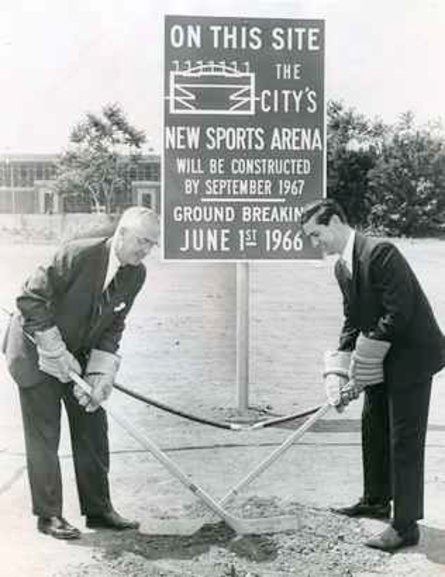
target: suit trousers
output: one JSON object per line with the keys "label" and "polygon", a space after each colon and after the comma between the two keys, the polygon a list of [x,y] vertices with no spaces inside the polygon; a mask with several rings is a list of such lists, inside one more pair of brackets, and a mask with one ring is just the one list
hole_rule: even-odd
{"label": "suit trousers", "polygon": [[61,401],[63,401],[68,418],[76,479],[81,511],[82,515],[96,515],[111,510],[108,478],[109,466],[108,428],[106,412],[101,408],[89,414],[78,403],[72,392],[72,383],[63,383],[49,376],[35,386],[24,388],[19,388],[26,447],[28,475],[31,491],[33,514],[46,517],[62,515],[62,481],[58,453],[61,425]]}
{"label": "suit trousers", "polygon": [[425,444],[432,378],[430,377],[422,381],[410,384],[406,389],[398,390],[389,389],[386,384],[370,386],[366,388],[362,415],[362,451],[364,486],[364,498],[370,502],[388,502],[393,498],[395,523],[408,523],[423,517],[424,488],[424,462]]}

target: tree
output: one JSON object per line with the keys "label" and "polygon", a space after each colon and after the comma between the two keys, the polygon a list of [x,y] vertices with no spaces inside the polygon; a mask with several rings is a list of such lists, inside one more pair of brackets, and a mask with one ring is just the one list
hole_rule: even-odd
{"label": "tree", "polygon": [[345,211],[351,224],[365,225],[369,209],[367,201],[368,183],[368,172],[374,166],[381,147],[382,141],[388,128],[377,120],[372,122],[351,108],[347,110],[341,102],[329,101],[327,109],[327,191],[328,197],[335,199],[341,204]]}
{"label": "tree", "polygon": [[381,154],[369,174],[369,197],[370,210],[368,222],[372,228],[385,234],[415,236],[433,233],[445,229],[445,145],[442,133],[436,132],[430,127],[416,127],[414,115],[409,112],[402,115],[399,122],[394,126],[383,145]]}
{"label": "tree", "polygon": [[66,198],[74,196],[83,200],[95,211],[100,211],[103,206],[108,215],[131,190],[130,174],[140,158],[142,145],[146,138],[144,132],[133,127],[129,122],[119,104],[108,104],[103,107],[100,115],[87,113],[85,118],[74,127],[70,135],[70,145],[61,157],[57,167],[57,175],[55,186],[59,194]]}

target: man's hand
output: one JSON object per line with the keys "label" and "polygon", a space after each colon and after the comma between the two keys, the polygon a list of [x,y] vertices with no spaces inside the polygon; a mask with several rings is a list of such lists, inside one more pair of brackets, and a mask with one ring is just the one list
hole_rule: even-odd
{"label": "man's hand", "polygon": [[335,407],[338,412],[342,412],[344,408],[341,397],[341,390],[347,383],[349,379],[333,374],[326,376],[324,380],[325,389],[326,397],[328,401],[331,406]]}
{"label": "man's hand", "polygon": [[38,356],[38,365],[40,370],[56,378],[62,382],[66,383],[72,380],[70,373],[73,372],[80,374],[81,368],[78,362],[72,354],[68,351],[57,326],[55,326],[43,331],[36,331],[34,336],[35,338]]}
{"label": "man's hand", "polygon": [[84,379],[91,387],[91,391],[87,393],[77,383],[73,388],[73,392],[79,403],[84,407],[87,412],[94,412],[102,403],[108,399],[112,392],[113,386],[120,362],[120,358],[118,355],[97,349],[92,349],[85,372]]}
{"label": "man's hand", "polygon": [[100,405],[108,399],[111,394],[113,388],[114,380],[110,375],[98,374],[94,374],[90,375],[86,375],[85,378],[86,383],[92,388],[88,393],[77,384],[74,385],[73,392],[79,403],[79,404],[85,408],[86,412],[93,412],[98,409]]}
{"label": "man's hand", "polygon": [[349,380],[340,388],[340,406],[344,407],[348,405],[352,401],[358,399],[360,395],[363,390],[364,389],[353,380]]}
{"label": "man's hand", "polygon": [[329,403],[336,408],[338,412],[342,412],[344,407],[341,396],[341,390],[347,383],[350,363],[351,353],[342,351],[327,351],[324,356],[324,370],[323,374],[326,396]]}

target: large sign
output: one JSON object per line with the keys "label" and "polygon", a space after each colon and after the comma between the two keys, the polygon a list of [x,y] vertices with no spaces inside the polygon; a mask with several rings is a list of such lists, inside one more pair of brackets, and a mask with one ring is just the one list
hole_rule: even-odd
{"label": "large sign", "polygon": [[306,239],[302,238],[298,223],[302,205],[323,197],[325,184],[324,74],[324,22],[319,20],[259,19],[179,16],[167,16],[165,22],[165,78],[163,186],[164,259],[246,260],[292,259],[316,256]]}

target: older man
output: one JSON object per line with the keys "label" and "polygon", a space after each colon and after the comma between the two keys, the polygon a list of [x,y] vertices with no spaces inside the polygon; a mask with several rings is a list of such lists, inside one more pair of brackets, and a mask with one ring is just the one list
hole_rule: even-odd
{"label": "older man", "polygon": [[[75,471],[81,511],[88,527],[120,529],[137,528],[139,523],[122,518],[112,507],[108,483],[109,455],[106,411],[99,405],[110,395],[120,360],[117,352],[124,328],[125,319],[145,280],[146,270],[142,261],[159,239],[159,218],[153,211],[140,207],[132,207],[123,213],[112,238],[87,238],[73,241],[62,246],[48,264],[39,267],[27,281],[17,300],[18,311],[13,315],[4,346],[9,370],[18,385],[23,419],[33,514],[38,518],[37,529],[58,539],[75,539],[81,532],[62,517],[62,486],[58,453],[60,430],[61,400],[65,407],[69,422]],[[72,384],[72,372],[82,375],[91,387],[89,396]]]}
{"label": "older man", "polygon": [[339,350],[326,356],[326,376],[331,403],[341,407],[364,390],[365,395],[362,417],[362,450],[364,477],[364,495],[357,504],[336,511],[349,516],[389,517],[391,498],[394,506],[393,520],[387,529],[367,542],[368,546],[388,551],[417,543],[419,539],[417,520],[423,517],[424,451],[432,376],[445,365],[445,342],[428,301],[414,273],[405,259],[393,244],[384,240],[365,237],[348,226],[343,210],[333,200],[322,200],[305,207],[302,217],[303,230],[315,246],[320,246],[324,253],[340,255],[335,267],[335,274],[343,295],[344,307],[344,323],[340,338]]}

